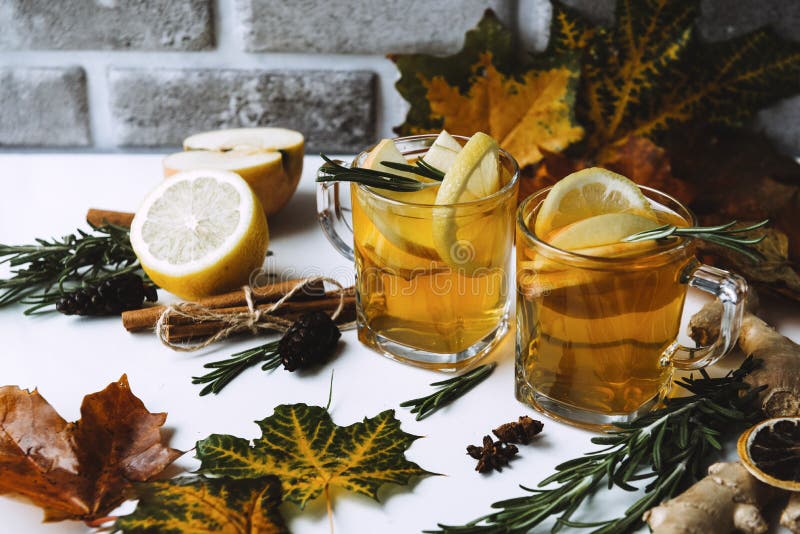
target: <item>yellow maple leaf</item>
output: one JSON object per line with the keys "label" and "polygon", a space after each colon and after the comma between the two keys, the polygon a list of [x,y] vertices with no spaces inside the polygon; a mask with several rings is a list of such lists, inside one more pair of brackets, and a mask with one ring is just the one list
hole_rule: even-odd
{"label": "yellow maple leaf", "polygon": [[583,129],[571,120],[572,101],[569,88],[575,74],[566,67],[555,67],[545,70],[531,70],[524,73],[520,79],[505,76],[493,65],[491,53],[484,53],[473,67],[474,82],[466,94],[451,85],[441,76],[420,80],[426,90],[432,118],[441,120],[443,128],[455,134],[470,136],[477,131],[483,131],[497,140],[501,147],[513,155],[521,166],[535,163],[543,159],[539,147],[558,153],[583,136]]}
{"label": "yellow maple leaf", "polygon": [[583,138],[584,130],[575,120],[573,109],[580,71],[579,56],[571,50],[551,55],[547,58],[536,57],[530,62],[520,62],[510,31],[489,10],[476,28],[467,33],[462,51],[450,56],[439,57],[422,54],[391,55],[402,75],[396,86],[401,95],[411,104],[405,123],[394,129],[401,135],[427,133],[445,129],[452,133],[467,136],[479,131],[489,134],[524,167],[542,160],[541,148],[550,152],[559,152]]}

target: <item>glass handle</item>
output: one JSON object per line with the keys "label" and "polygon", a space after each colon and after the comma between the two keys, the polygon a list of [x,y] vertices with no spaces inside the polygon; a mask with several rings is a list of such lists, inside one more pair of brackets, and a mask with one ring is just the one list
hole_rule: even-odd
{"label": "glass handle", "polygon": [[317,192],[317,214],[319,223],[331,244],[346,258],[352,261],[354,260],[354,252],[352,246],[353,233],[349,223],[344,214],[346,210],[342,205],[339,195],[341,182],[319,182]]}
{"label": "glass handle", "polygon": [[665,355],[673,366],[679,369],[688,370],[698,369],[715,363],[729,352],[734,346],[738,338],[743,315],[748,287],[744,279],[727,271],[695,262],[693,272],[685,273],[683,281],[691,286],[716,296],[722,304],[723,309],[718,338],[712,345],[706,347],[690,348],[674,343]]}

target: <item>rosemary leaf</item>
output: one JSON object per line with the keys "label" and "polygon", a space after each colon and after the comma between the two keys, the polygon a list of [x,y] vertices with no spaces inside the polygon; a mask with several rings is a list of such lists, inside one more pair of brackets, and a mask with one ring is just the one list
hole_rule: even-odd
{"label": "rosemary leaf", "polygon": [[[324,154],[319,154],[325,162],[319,169],[316,181],[321,182],[346,181],[359,183],[371,187],[401,192],[418,191],[428,187],[439,186],[438,182],[426,182],[386,171],[356,167],[349,167],[333,160]],[[440,180],[445,174],[429,165],[423,166],[398,164],[390,162],[381,162],[388,167],[415,174],[421,177]]]}
{"label": "rosemary leaf", "polygon": [[425,418],[464,395],[488,377],[496,367],[496,363],[482,365],[466,373],[445,380],[432,383],[429,385],[441,387],[437,391],[427,396],[414,399],[401,403],[400,407],[412,407],[411,413],[417,413],[416,420],[420,420]]}
{"label": "rosemary leaf", "polygon": [[39,313],[42,309],[52,305],[63,295],[80,287],[95,286],[116,275],[133,271],[148,283],[152,283],[141,269],[129,240],[129,228],[112,225],[92,228],[91,232],[80,230],[73,234],[49,240],[36,238],[36,244],[22,245],[0,245],[0,264],[7,263],[11,268],[11,277],[0,280],[0,307],[15,303],[31,304],[25,314]]}
{"label": "rosemary leaf", "polygon": [[207,384],[200,392],[201,397],[210,393],[217,394],[229,383],[245,370],[251,367],[263,362],[261,369],[265,371],[277,368],[281,362],[281,357],[278,351],[278,341],[275,341],[233,354],[230,358],[205,364],[204,368],[215,370],[199,377],[192,377],[192,384]]}
{"label": "rosemary leaf", "polygon": [[[460,526],[438,524],[439,530],[425,531],[431,533],[496,533],[527,532],[555,515],[554,533],[565,526],[577,528],[592,528],[594,533],[613,534],[629,531],[641,525],[644,511],[675,494],[702,475],[709,456],[721,445],[715,437],[745,428],[761,416],[757,400],[760,389],[750,389],[742,380],[761,363],[749,356],[738,369],[721,378],[712,378],[702,369],[699,378],[690,377],[677,382],[690,395],[668,399],[664,408],[652,412],[630,423],[616,425],[616,429],[592,439],[592,443],[607,447],[563,463],[556,467],[556,472],[539,483],[536,488],[521,487],[529,494],[491,504],[494,511]],[[626,490],[637,489],[630,482],[652,479],[644,488],[645,493],[630,506],[621,517],[590,523],[575,521],[571,517],[586,500],[602,490],[616,486]]]}
{"label": "rosemary leaf", "polygon": [[764,235],[749,238],[738,235],[746,232],[750,232],[761,228],[768,224],[768,219],[748,226],[733,228],[739,221],[732,221],[722,225],[702,227],[679,227],[672,225],[666,225],[636,233],[621,240],[625,242],[634,242],[664,239],[674,236],[693,237],[731,249],[746,256],[754,263],[758,263],[764,259],[762,254],[751,246],[763,241]]}

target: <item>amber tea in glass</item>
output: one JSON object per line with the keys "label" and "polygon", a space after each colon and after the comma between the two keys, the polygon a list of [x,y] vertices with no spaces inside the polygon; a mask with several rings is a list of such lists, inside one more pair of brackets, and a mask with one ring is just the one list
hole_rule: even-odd
{"label": "amber tea in glass", "polygon": [[[507,333],[512,279],[510,274],[517,192],[518,168],[508,153],[500,151],[501,189],[488,197],[458,204],[435,205],[437,187],[431,187],[418,192],[396,193],[355,184],[322,184],[318,201],[321,225],[340,252],[355,260],[358,333],[361,342],[394,359],[433,369],[454,370],[465,367],[487,353]],[[410,162],[424,155],[435,139],[435,134],[394,139],[396,146]],[[342,236],[348,232],[341,220],[337,187],[348,187],[351,195],[353,247],[349,248]],[[436,242],[436,224],[452,227],[447,243]],[[360,167],[367,155],[365,150],[352,164]]]}
{"label": "amber tea in glass", "polygon": [[[603,248],[606,256],[589,256],[558,249],[549,245],[533,232],[537,211],[549,190],[544,190],[526,199],[520,207],[517,219],[517,318],[516,393],[518,398],[560,419],[586,427],[629,421],[652,408],[668,392],[674,368],[692,369],[711,364],[728,352],[737,337],[746,285],[742,279],[719,269],[699,264],[694,256],[694,241],[682,238],[621,244]],[[720,337],[715,345],[702,349],[686,349],[677,343],[687,286],[694,286],[714,294],[724,303],[724,312]],[[656,190],[641,188],[662,223],[683,226],[694,225],[694,216],[676,200]]]}

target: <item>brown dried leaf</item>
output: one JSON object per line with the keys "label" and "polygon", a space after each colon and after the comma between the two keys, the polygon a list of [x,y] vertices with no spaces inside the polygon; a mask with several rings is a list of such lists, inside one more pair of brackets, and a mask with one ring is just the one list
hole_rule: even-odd
{"label": "brown dried leaf", "polygon": [[784,233],[774,228],[768,228],[757,232],[766,236],[762,242],[754,246],[765,258],[759,264],[754,263],[744,256],[730,249],[709,243],[699,242],[699,252],[704,255],[704,260],[735,272],[745,277],[750,283],[762,286],[796,301],[800,301],[800,277],[795,267],[788,258],[788,239]]}
{"label": "brown dried leaf", "polygon": [[654,144],[651,140],[641,137],[630,137],[620,146],[610,147],[598,161],[599,165],[619,173],[629,178],[638,184],[650,187],[670,194],[685,204],[690,204],[696,196],[696,189],[692,184],[673,176],[670,158],[664,149]]}
{"label": "brown dried leaf", "polygon": [[104,516],[124,500],[124,492],[133,481],[144,481],[159,473],[182,453],[162,444],[160,429],[166,419],[166,413],[151,414],[139,399],[131,393],[125,374],[102,391],[85,396],[81,408],[81,420],[68,424],[37,391],[30,392],[15,386],[0,387],[0,476],[0,493],[15,493],[26,497],[44,509],[46,521],[70,519],[91,520]]}

